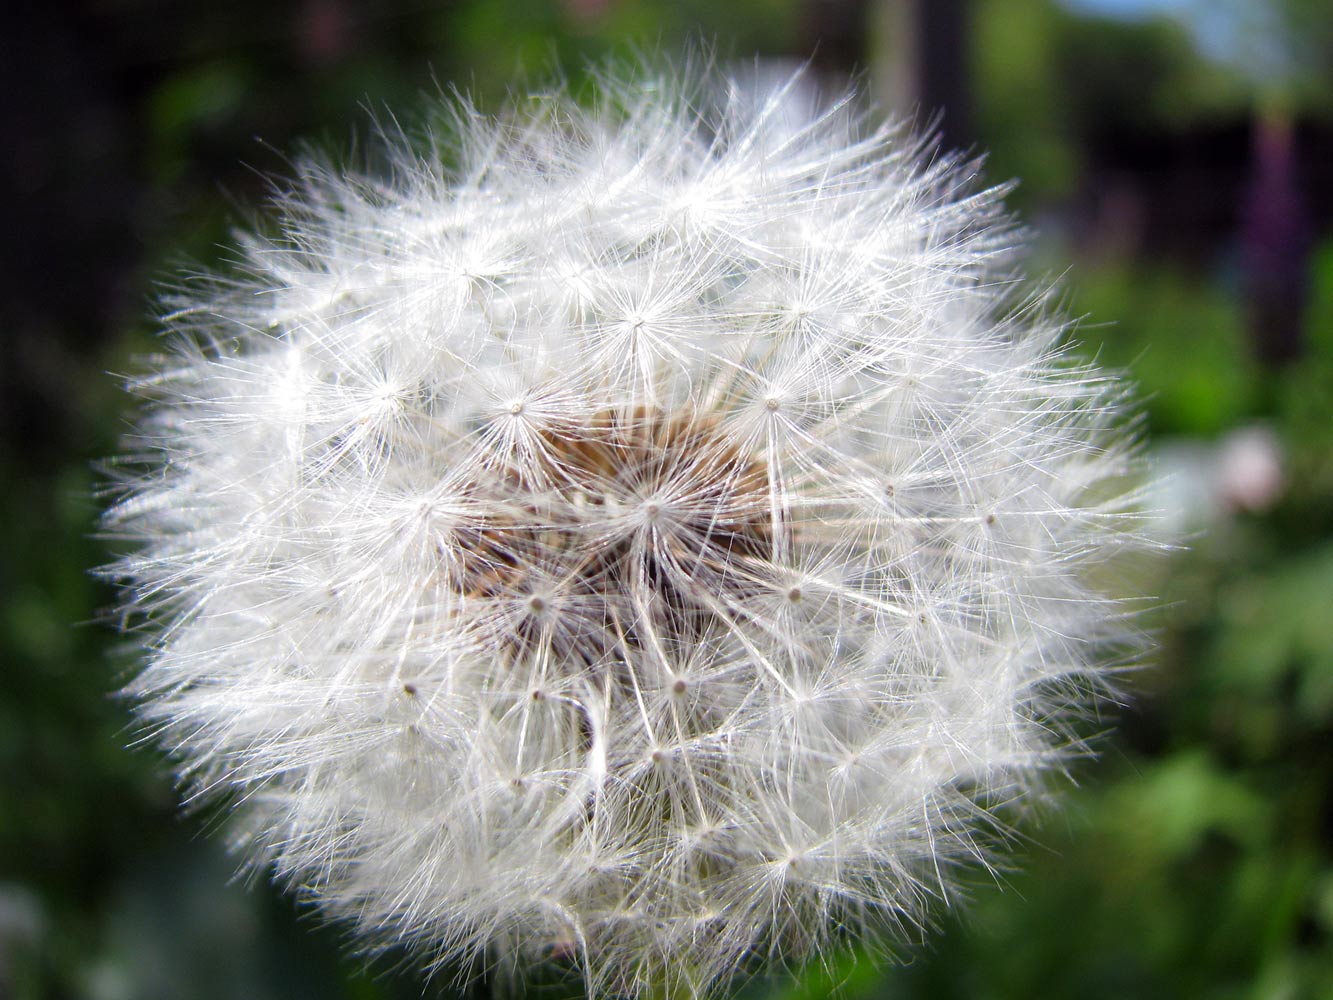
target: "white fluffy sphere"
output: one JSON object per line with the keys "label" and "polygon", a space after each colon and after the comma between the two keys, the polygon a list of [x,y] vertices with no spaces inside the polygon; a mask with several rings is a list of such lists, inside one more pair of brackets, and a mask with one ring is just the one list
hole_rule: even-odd
{"label": "white fluffy sphere", "polygon": [[1014,231],[971,167],[839,109],[793,124],[785,89],[702,102],[669,78],[606,85],[592,111],[557,92],[495,121],[454,103],[434,145],[390,144],[387,176],[361,176],[309,161],[279,205],[276,232],[246,239],[239,271],[201,283],[166,320],[171,346],[132,387],[148,398],[108,526],[137,543],[117,567],[128,611],[147,634],[148,664],[132,686],[142,719],[177,757],[193,792],[235,801],[245,854],[377,944],[408,942],[439,961],[555,958],[575,962],[598,993],[703,994],[754,953],[806,954],[836,928],[915,922],[959,861],[980,855],[1000,804],[1025,796],[1073,748],[1067,717],[1105,682],[1108,650],[1125,632],[1124,608],[1093,587],[1089,574],[1125,545],[1127,447],[1116,380],[1064,356],[1065,323],[1011,277]]}

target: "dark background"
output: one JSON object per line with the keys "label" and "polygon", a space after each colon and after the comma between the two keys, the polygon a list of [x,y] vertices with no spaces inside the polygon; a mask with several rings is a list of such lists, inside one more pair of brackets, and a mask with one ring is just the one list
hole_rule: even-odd
{"label": "dark background", "polygon": [[108,557],[96,536],[93,460],[114,452],[129,411],[114,374],[152,346],[154,280],[225,258],[229,227],[246,223],[299,143],[358,150],[376,108],[412,114],[454,85],[497,108],[510,84],[560,68],[576,81],[591,60],[715,39],[718,60],[807,59],[832,91],[856,73],[884,108],[938,120],[947,143],[988,151],[992,180],[1023,179],[1011,202],[1038,231],[1031,272],[1058,276],[1084,352],[1132,369],[1143,390],[1147,450],[1174,479],[1153,494],[1182,550],[1143,562],[1135,584],[1162,597],[1150,620],[1159,642],[1095,760],[1078,766],[1061,811],[1023,829],[1011,874],[974,873],[969,902],[940,915],[940,927],[886,968],[855,952],[824,955],[825,967],[752,981],[750,997],[872,997],[1333,997],[1333,95],[1333,6],[1326,0],[688,0],[507,0],[440,2],[105,0],[7,9],[0,55],[0,691],[0,997],[135,1000],[206,998],[407,998],[451,994],[447,982],[424,983],[399,957],[347,958],[341,936],[262,884],[237,885],[216,814],[180,812],[167,763],[135,740],[127,706],[113,696],[136,662],[101,615],[114,596],[86,573]]}

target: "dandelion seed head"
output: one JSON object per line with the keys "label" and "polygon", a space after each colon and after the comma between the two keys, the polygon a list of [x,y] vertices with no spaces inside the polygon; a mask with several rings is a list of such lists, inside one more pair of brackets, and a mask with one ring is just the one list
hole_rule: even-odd
{"label": "dandelion seed head", "polygon": [[1096,571],[1136,544],[1120,382],[1066,354],[1067,322],[1014,275],[1014,234],[997,191],[977,184],[974,167],[841,105],[795,120],[789,82],[759,96],[731,87],[717,100],[669,75],[636,83],[608,81],[590,110],[558,92],[495,120],[452,101],[428,149],[392,139],[389,176],[370,177],[311,161],[276,206],[277,230],[244,239],[241,269],[188,290],[165,321],[172,347],[131,385],[150,401],[128,446],[107,528],[135,542],[115,569],[148,661],[131,687],[141,719],[175,756],[191,795],[234,802],[240,850],[377,946],[408,943],[439,964],[554,961],[575,966],[600,995],[707,995],[751,958],[806,956],[843,930],[916,927],[962,865],[982,859],[1007,813],[1078,749],[1072,721],[1109,688],[1113,658],[1135,644],[1127,608],[1097,587]]}

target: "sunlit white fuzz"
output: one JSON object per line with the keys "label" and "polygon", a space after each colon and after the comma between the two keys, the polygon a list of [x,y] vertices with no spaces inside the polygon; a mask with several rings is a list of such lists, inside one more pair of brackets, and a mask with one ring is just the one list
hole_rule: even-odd
{"label": "sunlit white fuzz", "polygon": [[801,957],[839,929],[916,923],[959,861],[982,856],[1000,806],[1026,796],[1071,750],[1068,715],[1102,685],[1125,615],[1088,577],[1128,543],[1122,480],[1129,463],[1116,381],[1063,355],[1065,323],[1011,277],[1013,230],[970,166],[864,122],[846,106],[794,125],[783,88],[755,100],[734,89],[711,102],[663,77],[645,85],[607,83],[593,111],[556,93],[496,121],[452,105],[434,143],[390,142],[391,170],[371,178],[308,161],[280,203],[277,233],[246,239],[237,275],[195,281],[166,321],[171,346],[132,387],[148,398],[108,526],[137,543],[116,569],[150,655],[133,687],[142,717],[177,758],[193,792],[236,802],[244,852],[375,944],[410,943],[440,961],[572,960],[598,993],[704,994],[750,956]]}

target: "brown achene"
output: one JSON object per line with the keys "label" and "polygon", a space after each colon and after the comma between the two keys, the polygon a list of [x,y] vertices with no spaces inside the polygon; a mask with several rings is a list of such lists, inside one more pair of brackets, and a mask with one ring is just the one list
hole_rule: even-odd
{"label": "brown achene", "polygon": [[697,641],[721,612],[767,586],[764,568],[771,560],[776,530],[784,530],[771,500],[768,464],[746,451],[715,416],[640,407],[628,410],[602,409],[583,422],[552,422],[536,430],[537,459],[473,485],[491,501],[502,498],[506,516],[459,533],[463,556],[455,587],[465,600],[491,603],[496,613],[484,616],[489,638],[501,637],[510,656],[520,660],[538,644],[548,643],[579,664],[616,657],[616,648],[639,649],[649,628],[663,641]]}

